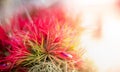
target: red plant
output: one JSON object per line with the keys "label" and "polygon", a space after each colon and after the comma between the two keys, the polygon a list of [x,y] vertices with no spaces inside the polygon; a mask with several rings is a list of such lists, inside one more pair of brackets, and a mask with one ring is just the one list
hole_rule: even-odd
{"label": "red plant", "polygon": [[[74,48],[77,46],[74,45],[80,32],[79,29],[79,27],[77,27],[77,22],[72,20],[72,19],[67,17],[62,9],[54,7],[53,8],[41,9],[34,8],[33,10],[23,13],[17,14],[11,21],[11,31],[9,37],[10,38],[9,45],[10,43],[10,48],[8,49],[9,53],[9,54],[6,58],[5,56],[5,61],[9,61],[6,63],[9,63],[10,67],[11,68],[15,67],[23,62],[22,59],[24,60],[30,56],[32,54],[31,49],[35,50],[34,49],[34,46],[32,46],[33,45],[36,44],[36,45],[41,46],[44,48],[46,54],[49,54],[54,56],[63,60],[71,60],[75,62],[75,64],[77,60],[81,59],[79,55],[76,54],[76,52],[74,52]],[[0,33],[4,35],[0,35],[0,39],[1,41],[4,40],[4,41],[8,40],[8,36],[5,33],[1,27],[0,29]],[[33,44],[31,46],[30,42],[31,43]]]}

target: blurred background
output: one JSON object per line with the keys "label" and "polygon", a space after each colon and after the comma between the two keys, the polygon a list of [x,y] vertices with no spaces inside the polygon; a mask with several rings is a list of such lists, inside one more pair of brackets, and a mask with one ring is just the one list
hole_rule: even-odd
{"label": "blurred background", "polygon": [[85,30],[82,36],[82,46],[87,49],[87,52],[90,57],[91,57],[98,67],[99,71],[100,72],[120,72],[120,0],[0,0],[0,22],[7,22],[10,17],[13,16],[14,12],[19,11],[19,8],[26,7],[32,5],[38,6],[41,7],[48,7],[55,4],[59,4],[64,8],[66,9],[66,13],[67,13],[74,17],[79,16],[79,18],[81,21],[80,25],[85,28]]}
{"label": "blurred background", "polygon": [[12,16],[12,14],[13,14],[17,11],[21,10],[21,8],[27,8],[29,6],[37,6],[44,7],[48,7],[56,3],[58,1],[56,0],[51,0],[53,1],[49,0],[0,0],[0,20],[3,20],[8,21],[6,20]]}

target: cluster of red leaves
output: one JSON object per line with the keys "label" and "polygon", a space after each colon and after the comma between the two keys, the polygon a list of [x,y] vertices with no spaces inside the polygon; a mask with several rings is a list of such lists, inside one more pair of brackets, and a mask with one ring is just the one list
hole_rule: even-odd
{"label": "cluster of red leaves", "polygon": [[[30,54],[30,52],[28,49],[29,46],[27,44],[28,41],[33,41],[31,42],[42,44],[42,43],[43,38],[46,44],[45,45],[46,52],[55,56],[62,59],[67,60],[74,60],[76,61],[80,59],[79,55],[77,55],[75,51],[72,51],[71,44],[75,42],[73,41],[75,40],[71,39],[75,37],[75,35],[79,34],[79,33],[75,24],[77,23],[72,20],[73,19],[67,18],[67,17],[63,11],[63,10],[59,8],[56,8],[52,7],[54,8],[40,9],[35,8],[30,11],[18,14],[11,19],[11,23],[10,30],[8,34],[0,27],[0,71],[5,70],[9,69],[9,70],[15,66],[16,66],[16,62],[25,57],[25,56]],[[8,53],[8,55],[3,54],[6,53],[3,51],[7,51]],[[78,61],[77,63],[79,63]]]}

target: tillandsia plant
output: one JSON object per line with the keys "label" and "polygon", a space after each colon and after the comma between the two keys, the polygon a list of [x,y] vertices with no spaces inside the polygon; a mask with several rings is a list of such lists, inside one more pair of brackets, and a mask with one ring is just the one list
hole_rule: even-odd
{"label": "tillandsia plant", "polygon": [[9,54],[4,57],[4,60],[1,60],[0,63],[4,62],[5,60],[6,64],[4,69],[0,68],[0,70],[4,72],[6,69],[7,71],[8,72],[80,72],[84,69],[82,69],[83,66],[81,65],[85,62],[82,59],[82,57],[85,51],[83,48],[79,48],[79,41],[80,35],[82,31],[82,28],[79,27],[79,24],[78,19],[72,19],[72,17],[68,17],[65,13],[64,10],[58,7],[52,7],[43,9],[39,8],[32,8],[32,9],[15,15],[11,20],[10,30],[8,34],[4,34],[8,36],[9,40],[8,39],[9,47],[10,48],[7,48],[8,53]]}

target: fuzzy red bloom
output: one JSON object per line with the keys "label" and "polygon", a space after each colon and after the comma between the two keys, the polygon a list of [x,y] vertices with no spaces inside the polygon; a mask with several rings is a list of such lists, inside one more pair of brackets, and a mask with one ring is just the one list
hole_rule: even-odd
{"label": "fuzzy red bloom", "polygon": [[[9,42],[10,46],[9,50],[8,48],[9,54],[5,59],[6,63],[9,65],[6,65],[11,67],[9,68],[13,68],[18,66],[16,65],[22,65],[23,60],[29,61],[35,55],[36,58],[38,54],[39,55],[42,53],[45,54],[49,54],[58,58],[58,59],[65,60],[70,60],[76,62],[74,63],[79,63],[76,61],[81,59],[79,55],[76,54],[76,52],[74,52],[74,48],[77,46],[74,45],[76,41],[79,34],[79,27],[77,27],[77,21],[75,21],[65,15],[64,10],[60,9],[62,8],[54,7],[50,7],[52,8],[41,9],[35,8],[27,12],[25,12],[15,15],[15,16],[11,21],[11,31],[9,36],[10,40]],[[8,39],[6,34],[5,33],[2,29],[0,29],[0,33],[4,36],[0,35],[0,39],[8,40],[6,39]],[[31,57],[30,59],[28,58]],[[38,49],[39,47],[39,51]],[[40,53],[39,54],[36,53]],[[37,58],[36,59],[37,61]],[[21,68],[20,69],[21,71]]]}
{"label": "fuzzy red bloom", "polygon": [[[68,40],[66,40],[64,39],[69,39],[68,43],[72,44],[72,40],[71,38],[75,36],[75,33],[76,35],[78,31],[75,32],[75,29],[73,29],[77,27],[74,26],[74,22],[71,19],[66,17],[62,9],[57,8],[53,7],[54,8],[44,9],[40,9],[34,8],[36,9],[32,10],[27,14],[27,13],[20,14],[12,20],[12,25],[13,33],[16,37],[20,38],[21,41],[26,40],[25,39],[25,38],[34,42],[36,42],[36,41],[41,44],[43,37],[46,44],[45,49],[48,51],[53,52],[57,51],[56,50],[57,47],[59,50],[60,45],[61,47],[63,43],[66,43],[64,42]],[[66,44],[66,46],[64,45],[62,49],[60,50],[61,52],[64,51],[65,48],[69,48],[70,46]],[[70,31],[72,30],[73,32]],[[69,41],[69,40],[71,40],[71,41]],[[21,43],[23,42],[21,42],[19,42]],[[19,44],[21,45],[23,44]],[[55,45],[55,49],[54,47]]]}

